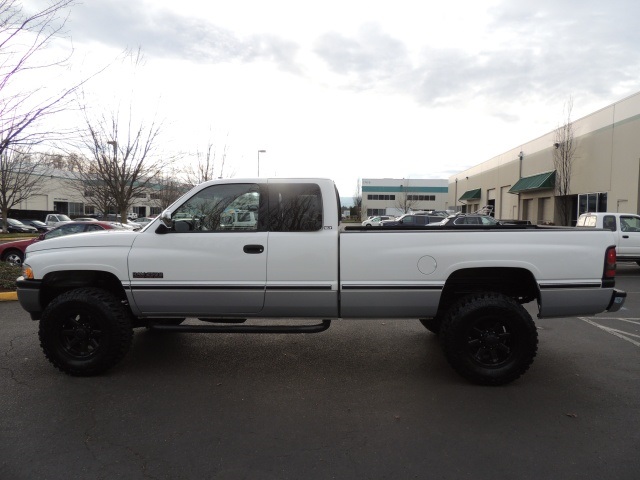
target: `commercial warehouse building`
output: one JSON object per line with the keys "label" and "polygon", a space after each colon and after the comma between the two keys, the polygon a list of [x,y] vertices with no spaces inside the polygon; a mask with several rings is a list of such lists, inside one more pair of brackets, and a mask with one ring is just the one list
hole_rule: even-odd
{"label": "commercial warehouse building", "polygon": [[[9,211],[9,217],[16,218],[30,218],[44,220],[47,213],[58,213],[65,214],[73,218],[106,213],[120,213],[115,211],[109,212],[99,212],[96,207],[91,201],[91,188],[83,184],[75,173],[62,169],[46,168],[40,187],[36,193],[32,194]],[[148,191],[139,193],[134,200],[130,211],[140,217],[160,213],[159,200],[157,193],[153,188],[157,186],[151,186]]]}
{"label": "commercial warehouse building", "polygon": [[447,179],[362,179],[362,217],[366,218],[373,215],[392,215],[397,216],[409,211],[430,210],[445,210],[447,203],[448,183]]}
{"label": "commercial warehouse building", "polygon": [[[568,200],[571,210],[571,223],[574,224],[579,214],[590,211],[602,211],[636,213],[640,212],[640,92],[573,122],[576,149],[570,177]],[[528,220],[538,224],[562,224],[558,199],[555,188],[557,173],[554,166],[554,150],[558,148],[554,131],[549,133],[450,177],[448,181],[448,192],[447,207],[464,211],[474,211],[486,205],[493,206],[495,218]]]}

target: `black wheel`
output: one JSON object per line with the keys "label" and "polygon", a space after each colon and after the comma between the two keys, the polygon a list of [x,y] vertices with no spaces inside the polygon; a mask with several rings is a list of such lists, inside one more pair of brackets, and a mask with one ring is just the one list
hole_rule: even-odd
{"label": "black wheel", "polygon": [[537,352],[537,330],[531,317],[523,307],[512,299],[502,294],[494,293],[486,293],[467,296],[452,306],[441,325],[440,340],[447,360],[458,373],[472,382],[485,385],[502,385],[513,381],[525,373],[530,366]]}
{"label": "black wheel", "polygon": [[440,333],[442,319],[439,317],[435,318],[427,318],[419,319],[420,323],[428,330],[437,335]]}
{"label": "black wheel", "polygon": [[132,340],[131,316],[127,309],[113,294],[99,288],[82,288],[67,292],[54,299],[43,312],[39,327],[39,338],[44,354],[55,367],[68,374],[76,376],[88,376],[102,373],[117,364],[126,355]]}
{"label": "black wheel", "polygon": [[24,254],[18,250],[10,250],[3,255],[2,260],[14,265],[21,266],[24,260]]}

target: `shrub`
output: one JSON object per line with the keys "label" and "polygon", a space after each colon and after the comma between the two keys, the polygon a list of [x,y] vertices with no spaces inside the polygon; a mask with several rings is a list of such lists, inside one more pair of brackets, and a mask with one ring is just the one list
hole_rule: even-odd
{"label": "shrub", "polygon": [[21,275],[21,267],[16,266],[5,262],[0,262],[0,289],[7,290],[16,290],[15,282],[17,278]]}

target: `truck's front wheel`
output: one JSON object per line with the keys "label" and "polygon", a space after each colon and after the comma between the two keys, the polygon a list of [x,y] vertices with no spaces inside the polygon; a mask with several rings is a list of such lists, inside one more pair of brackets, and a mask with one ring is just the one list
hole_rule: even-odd
{"label": "truck's front wheel", "polygon": [[458,373],[469,380],[482,385],[499,385],[509,383],[524,374],[531,364],[537,352],[537,330],[531,317],[521,305],[507,296],[497,293],[468,295],[452,306],[441,325],[440,339],[447,360]]}
{"label": "truck's front wheel", "polygon": [[129,349],[132,339],[131,317],[125,306],[112,294],[104,290],[96,288],[82,288],[67,292],[54,299],[45,309],[40,320],[39,333],[40,343],[45,355],[54,366],[66,373],[76,376],[87,376],[99,374],[114,366],[122,359]]}

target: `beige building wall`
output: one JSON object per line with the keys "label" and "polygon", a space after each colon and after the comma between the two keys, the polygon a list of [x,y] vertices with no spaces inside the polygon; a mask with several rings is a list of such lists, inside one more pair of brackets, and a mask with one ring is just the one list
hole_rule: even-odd
{"label": "beige building wall", "polygon": [[[573,122],[575,138],[577,142],[576,156],[573,163],[570,190],[575,199],[576,208],[572,215],[575,219],[578,214],[578,194],[607,193],[607,210],[631,213],[640,213],[640,97],[639,93]],[[449,178],[449,205],[458,209],[467,204],[467,211],[494,201],[496,218],[529,220],[533,223],[559,223],[554,189],[522,192],[518,194],[506,193],[519,179],[547,172],[553,171],[554,131],[542,136],[457,174]],[[459,199],[466,191],[481,188],[481,199],[460,203]]]}

